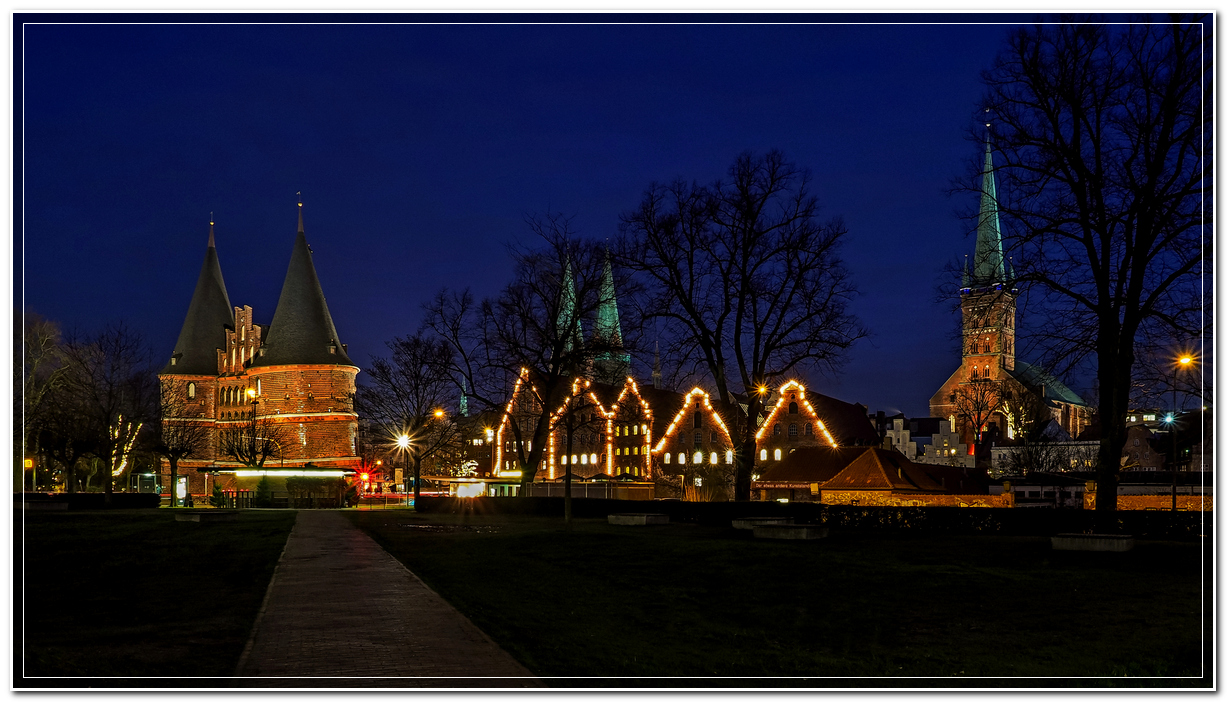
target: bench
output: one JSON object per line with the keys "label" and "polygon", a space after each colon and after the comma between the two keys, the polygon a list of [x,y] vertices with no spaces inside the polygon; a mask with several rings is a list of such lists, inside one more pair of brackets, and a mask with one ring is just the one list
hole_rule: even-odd
{"label": "bench", "polygon": [[755,526],[764,525],[791,525],[793,520],[787,517],[762,517],[758,518],[744,518],[731,520],[733,529],[748,530],[752,530]]}
{"label": "bench", "polygon": [[612,525],[624,525],[628,526],[641,525],[660,525],[669,524],[669,519],[668,515],[662,514],[639,513],[608,514],[608,523]]}
{"label": "bench", "polygon": [[1134,538],[1130,535],[1098,534],[1059,534],[1052,537],[1052,548],[1056,550],[1101,551],[1122,552],[1131,550],[1134,546]]}
{"label": "bench", "polygon": [[808,540],[826,538],[829,534],[829,528],[815,525],[771,524],[753,526],[753,533],[755,538],[794,540]]}
{"label": "bench", "polygon": [[236,520],[240,510],[226,509],[207,509],[197,510],[193,509],[186,511],[177,511],[175,514],[175,521],[180,522],[208,522],[231,521]]}

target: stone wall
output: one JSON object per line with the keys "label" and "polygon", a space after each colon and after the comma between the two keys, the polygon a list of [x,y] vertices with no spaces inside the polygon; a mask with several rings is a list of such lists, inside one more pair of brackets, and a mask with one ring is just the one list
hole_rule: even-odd
{"label": "stone wall", "polygon": [[1012,492],[995,495],[973,494],[968,495],[948,494],[913,494],[884,490],[821,490],[820,502],[825,505],[842,505],[900,507],[914,506],[925,507],[998,507],[1010,508],[1014,506],[1014,498]]}

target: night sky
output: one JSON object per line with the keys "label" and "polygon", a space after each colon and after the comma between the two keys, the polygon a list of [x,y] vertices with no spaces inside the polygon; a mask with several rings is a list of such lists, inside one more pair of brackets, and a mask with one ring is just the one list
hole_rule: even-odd
{"label": "night sky", "polygon": [[[477,296],[494,295],[513,274],[505,243],[530,240],[523,215],[550,210],[572,214],[583,237],[615,237],[620,214],[636,206],[649,182],[683,177],[705,183],[721,176],[741,151],[777,148],[810,170],[826,216],[842,216],[849,231],[843,254],[861,294],[852,308],[874,335],[854,348],[839,378],[810,378],[812,389],[876,409],[926,416],[929,397],[958,365],[954,315],[936,293],[943,266],[972,251],[971,225],[956,214],[976,204],[975,195],[948,196],[951,180],[983,157],[969,133],[978,120],[979,78],[1021,16],[812,16],[814,21],[985,21],[996,24],[580,26],[238,25],[26,25],[15,29],[20,54],[18,171],[17,304],[84,332],[121,319],[146,336],[159,360],[170,356],[204,255],[210,212],[215,215],[218,252],[232,304],[253,306],[257,323],[271,322],[296,231],[296,192],[302,191],[307,235],[338,332],[359,366],[386,350],[384,341],[417,329],[421,304],[441,287],[472,287]],[[461,21],[533,21],[532,17],[469,17]],[[789,21],[797,16],[733,18]]]}

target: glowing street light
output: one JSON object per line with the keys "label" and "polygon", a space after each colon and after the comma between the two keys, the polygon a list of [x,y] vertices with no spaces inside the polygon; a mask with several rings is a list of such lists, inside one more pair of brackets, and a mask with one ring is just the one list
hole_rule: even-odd
{"label": "glowing street light", "polygon": [[410,441],[409,436],[405,434],[397,435],[396,443],[399,448],[403,450],[408,448]]}
{"label": "glowing street light", "polygon": [[442,409],[436,409],[433,414],[437,418],[443,418],[445,414],[444,410]]}

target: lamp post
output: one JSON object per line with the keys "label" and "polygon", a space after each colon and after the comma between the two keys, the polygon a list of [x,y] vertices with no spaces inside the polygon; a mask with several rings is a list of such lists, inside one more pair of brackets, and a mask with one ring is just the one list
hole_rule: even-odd
{"label": "lamp post", "polygon": [[[402,458],[404,475],[407,476],[408,472],[408,449],[410,442],[408,434],[401,434],[396,437],[396,444],[402,454]],[[404,489],[404,485],[402,483],[402,489]],[[405,479],[403,476],[402,481]]]}
{"label": "lamp post", "polygon": [[1176,471],[1178,454],[1177,443],[1176,402],[1177,388],[1176,381],[1178,372],[1182,369],[1190,367],[1193,361],[1192,356],[1186,353],[1178,358],[1173,375],[1171,386],[1173,400],[1171,413],[1168,418],[1168,422],[1172,437],[1172,450],[1170,470],[1172,479],[1171,492],[1171,511],[1175,513],[1177,509],[1176,490]]}

